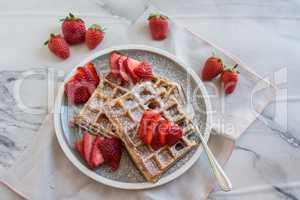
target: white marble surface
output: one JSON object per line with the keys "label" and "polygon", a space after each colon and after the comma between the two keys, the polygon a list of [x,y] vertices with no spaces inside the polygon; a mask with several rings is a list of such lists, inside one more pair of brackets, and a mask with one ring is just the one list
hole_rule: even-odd
{"label": "white marble surface", "polygon": [[[237,142],[237,146],[225,168],[234,185],[234,190],[228,193],[224,193],[215,188],[209,199],[300,199],[300,146],[292,145],[291,141],[282,136],[289,134],[300,139],[299,129],[297,125],[300,121],[298,114],[300,101],[298,82],[300,71],[299,67],[300,37],[300,1],[292,0],[255,0],[246,2],[242,0],[203,1],[192,0],[187,2],[182,0],[164,1],[153,0],[149,2],[161,9],[183,25],[236,55],[249,65],[255,71],[263,75],[272,74],[278,74],[278,69],[287,68],[287,81],[280,84],[280,92],[288,91],[288,98],[284,97],[275,114],[266,110],[263,115],[271,121],[267,127],[265,121],[257,120],[242,136]],[[17,104],[13,89],[21,76],[25,76],[29,70],[41,71],[40,75],[32,76],[22,83],[22,99],[29,105],[35,108],[47,108],[47,97],[46,82],[44,74],[49,67],[66,71],[90,53],[87,49],[78,46],[72,49],[72,58],[67,61],[61,61],[49,54],[42,44],[51,31],[57,32],[59,28],[57,20],[71,11],[85,18],[88,23],[93,23],[104,17],[110,20],[104,26],[108,27],[107,37],[116,33],[109,32],[109,26],[116,23],[120,25],[120,32],[124,32],[129,20],[111,17],[111,12],[105,4],[101,7],[100,1],[68,0],[62,2],[58,0],[48,1],[30,0],[26,1],[9,0],[11,1],[0,1],[0,24],[2,28],[0,34],[0,71],[0,165],[3,170],[7,169],[28,145],[42,121],[46,113],[36,114],[25,113]],[[0,199],[18,199],[18,196],[1,186],[0,191]],[[134,9],[135,5],[126,3],[126,9]],[[278,127],[272,121],[282,125],[283,130],[278,131]],[[137,5],[142,6],[144,2]]]}

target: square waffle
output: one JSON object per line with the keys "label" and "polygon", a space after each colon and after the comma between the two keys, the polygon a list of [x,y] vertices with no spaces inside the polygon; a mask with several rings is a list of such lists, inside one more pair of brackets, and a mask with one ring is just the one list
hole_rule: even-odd
{"label": "square waffle", "polygon": [[[194,141],[194,137],[190,137],[198,133],[196,126],[194,126],[192,121],[184,112],[181,104],[178,100],[184,102],[176,84],[160,77],[156,77],[151,81],[143,82],[135,86],[124,95],[113,100],[104,109],[107,115],[116,128],[117,129],[117,133],[125,145],[129,153],[136,165],[148,181],[153,182],[158,181],[161,175],[178,160],[184,156],[198,144],[198,141]],[[152,109],[157,111],[167,120],[177,124],[183,129],[183,137],[177,143],[172,146],[166,145],[156,151],[149,145],[144,144],[138,135],[138,130],[141,118],[142,115],[145,109]]]}
{"label": "square waffle", "polygon": [[102,79],[98,87],[97,87],[88,101],[81,110],[78,115],[73,118],[72,123],[77,125],[85,130],[90,132],[91,134],[98,135],[100,134],[104,136],[109,137],[113,136],[118,137],[117,133],[115,128],[108,117],[103,111],[103,107],[105,103],[121,96],[128,92],[128,89],[132,86],[128,84],[126,85],[122,85],[121,81],[120,81],[112,76],[111,73],[107,73]]}

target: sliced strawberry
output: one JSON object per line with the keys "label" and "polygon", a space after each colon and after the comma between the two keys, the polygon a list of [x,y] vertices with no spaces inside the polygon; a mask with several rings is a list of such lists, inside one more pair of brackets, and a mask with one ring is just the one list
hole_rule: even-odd
{"label": "sliced strawberry", "polygon": [[151,145],[154,150],[157,150],[166,144],[166,135],[168,134],[168,130],[171,126],[171,123],[166,120],[163,117],[158,123],[158,125],[156,127],[153,138]]}
{"label": "sliced strawberry", "polygon": [[86,132],[83,135],[83,147],[84,159],[85,159],[87,163],[89,163],[91,156],[93,145],[94,138],[90,133]]}
{"label": "sliced strawberry", "polygon": [[93,169],[94,169],[100,166],[104,161],[104,159],[101,152],[99,148],[99,146],[101,142],[101,140],[102,140],[104,139],[99,136],[97,136],[93,143],[93,145],[90,159],[89,164],[89,166]]}
{"label": "sliced strawberry", "polygon": [[121,158],[122,152],[122,144],[120,139],[116,138],[105,138],[100,141],[99,147],[102,154],[105,162],[109,162],[108,163],[113,171],[117,170],[118,169]]}
{"label": "sliced strawberry", "polygon": [[124,63],[125,69],[127,73],[135,84],[137,82],[141,79],[135,74],[134,69],[138,67],[141,63],[140,61],[133,59],[128,57],[126,61]]}
{"label": "sliced strawberry", "polygon": [[119,68],[118,61],[119,59],[122,55],[116,52],[112,52],[110,55],[109,60],[110,67],[112,75],[116,78],[119,78],[120,74],[119,73]]}
{"label": "sliced strawberry", "polygon": [[66,83],[65,88],[65,92],[68,97],[68,101],[71,103],[76,105],[87,102],[95,88],[94,84],[89,83],[86,81],[78,81],[73,79]]}
{"label": "sliced strawberry", "polygon": [[158,140],[159,144],[164,145],[166,144],[166,135],[168,134],[168,130],[171,126],[171,123],[166,120],[164,120],[160,121],[160,122],[157,129],[158,131]]}
{"label": "sliced strawberry", "polygon": [[83,157],[84,157],[83,148],[83,139],[81,138],[79,139],[77,139],[74,144],[75,148],[79,154]]}
{"label": "sliced strawberry", "polygon": [[93,63],[89,63],[87,64],[86,64],[84,68],[86,72],[90,79],[91,80],[93,80],[95,84],[96,87],[99,84],[100,80],[99,76],[98,76],[97,72]]}
{"label": "sliced strawberry", "polygon": [[143,142],[146,144],[151,144],[153,139],[154,134],[157,124],[157,122],[153,120],[149,119],[147,123],[146,134],[144,138],[143,137]]}
{"label": "sliced strawberry", "polygon": [[151,147],[155,150],[157,150],[161,148],[163,146],[159,143],[158,136],[158,132],[156,131],[154,131],[153,138],[151,142]]}
{"label": "sliced strawberry", "polygon": [[182,129],[177,125],[172,125],[168,130],[168,134],[166,136],[166,141],[169,146],[171,146],[177,143],[180,139],[181,137],[182,139]]}
{"label": "sliced strawberry", "polygon": [[87,81],[89,80],[89,76],[88,75],[83,67],[77,67],[76,71],[75,72],[74,79],[80,81]]}
{"label": "sliced strawberry", "polygon": [[126,72],[124,64],[124,61],[128,59],[127,58],[126,56],[121,56],[118,61],[119,71],[120,76],[123,81],[127,82],[129,81],[129,77]]}
{"label": "sliced strawberry", "polygon": [[141,119],[139,128],[138,133],[139,131],[139,138],[143,140],[144,138],[147,134],[148,130],[147,130],[149,125],[151,125],[152,121],[157,122],[159,121],[161,117],[159,113],[150,109],[146,109],[148,110],[145,110]]}
{"label": "sliced strawberry", "polygon": [[140,78],[146,80],[150,80],[154,77],[153,76],[152,68],[149,62],[143,61],[139,66],[134,69],[134,73]]}
{"label": "sliced strawberry", "polygon": [[69,102],[76,105],[87,102],[87,101],[95,89],[99,82],[99,77],[95,81],[94,76],[90,71],[91,67],[90,65],[89,69],[88,69],[81,67],[77,67],[76,71],[74,76],[70,78],[70,79],[65,85],[65,92],[68,97]]}

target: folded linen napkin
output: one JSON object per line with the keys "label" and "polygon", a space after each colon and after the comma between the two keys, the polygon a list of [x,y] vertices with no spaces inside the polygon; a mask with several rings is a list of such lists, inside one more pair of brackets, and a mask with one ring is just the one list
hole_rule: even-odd
{"label": "folded linen napkin", "polygon": [[[32,144],[16,163],[5,173],[1,176],[1,181],[27,199],[118,199],[122,198],[133,199],[205,199],[211,190],[214,183],[214,178],[210,171],[210,167],[203,153],[200,158],[190,170],[180,177],[173,181],[165,185],[153,189],[134,191],[129,191],[112,188],[96,182],[90,179],[81,173],[70,162],[63,153],[55,137],[52,117],[50,114],[45,120]],[[122,34],[123,36],[115,40],[114,43],[123,44],[130,43],[145,44],[164,49],[174,54],[198,73],[206,60],[213,51],[224,59],[225,63],[232,64],[238,63],[240,72],[238,86],[234,94],[226,97],[220,92],[217,81],[206,84],[207,89],[211,97],[212,103],[213,121],[214,119],[212,135],[209,141],[211,148],[222,166],[230,156],[234,146],[234,142],[242,133],[255,119],[257,114],[262,111],[272,98],[275,90],[258,76],[237,60],[220,49],[182,27],[170,20],[170,34],[168,38],[162,42],[152,41],[147,29],[147,18],[150,13],[158,11],[154,8],[150,6],[128,29],[128,34]]]}

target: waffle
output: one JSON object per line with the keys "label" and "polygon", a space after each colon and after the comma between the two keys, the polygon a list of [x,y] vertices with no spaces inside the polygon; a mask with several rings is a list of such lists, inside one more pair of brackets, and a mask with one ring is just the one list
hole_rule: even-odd
{"label": "waffle", "polygon": [[112,76],[111,73],[106,73],[102,79],[98,87],[97,87],[88,101],[81,110],[77,116],[75,116],[71,123],[77,125],[85,130],[89,131],[92,134],[96,135],[100,135],[108,137],[114,136],[115,137],[119,137],[114,126],[110,121],[106,114],[103,111],[103,107],[105,103],[119,97],[128,92],[131,86],[130,84],[121,86],[122,84],[120,81]]}
{"label": "waffle", "polygon": [[[144,82],[135,86],[124,95],[113,100],[104,109],[107,114],[117,129],[117,133],[125,145],[129,153],[136,165],[148,181],[152,182],[156,182],[165,171],[197,145],[198,141],[194,140],[194,136],[198,132],[197,128],[193,124],[192,120],[183,112],[182,106],[178,100],[184,102],[176,84],[160,77],[156,77],[151,81]],[[166,119],[179,125],[183,131],[183,136],[181,140],[174,145],[170,147],[166,145],[157,150],[152,149],[150,145],[143,144],[138,135],[138,128],[143,111],[149,108],[158,111]]]}
{"label": "waffle", "polygon": [[[79,113],[79,114],[74,117],[71,123],[77,125],[92,134],[96,135],[100,135],[108,137],[114,136],[115,137],[119,137],[116,132],[115,128],[107,116],[103,111],[103,107],[107,101],[109,102],[129,92],[133,85],[131,84],[122,85],[122,82],[118,79],[114,78],[111,73],[106,73],[102,79],[99,85],[93,93],[89,100],[84,106]],[[166,97],[174,97],[183,100],[183,94],[179,88],[175,83],[170,83],[170,82],[159,77],[155,77],[152,82],[159,81],[162,89],[161,93]],[[181,105],[185,102],[180,101]],[[144,94],[144,97],[147,97],[147,94]]]}

